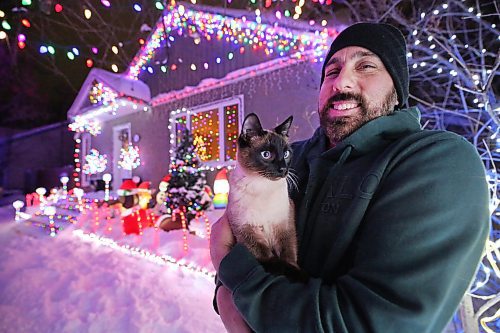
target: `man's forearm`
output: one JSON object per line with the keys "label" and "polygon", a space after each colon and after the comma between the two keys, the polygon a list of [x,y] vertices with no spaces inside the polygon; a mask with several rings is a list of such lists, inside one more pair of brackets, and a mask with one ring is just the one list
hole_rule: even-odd
{"label": "man's forearm", "polygon": [[218,290],[216,295],[216,299],[220,316],[226,329],[230,333],[239,333],[252,332],[237,309],[232,298],[231,292],[225,287],[221,286]]}

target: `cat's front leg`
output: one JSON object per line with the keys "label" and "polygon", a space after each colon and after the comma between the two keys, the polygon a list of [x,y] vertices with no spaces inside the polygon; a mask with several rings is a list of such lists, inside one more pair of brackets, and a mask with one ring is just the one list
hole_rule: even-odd
{"label": "cat's front leg", "polygon": [[259,226],[247,224],[241,226],[235,235],[237,242],[241,243],[246,246],[251,253],[260,261],[264,261],[270,259],[273,255],[272,250],[268,244],[262,228]]}
{"label": "cat's front leg", "polygon": [[277,225],[274,229],[274,233],[276,241],[278,247],[279,255],[280,259],[298,268],[297,259],[297,239],[296,235],[295,228],[289,224],[283,224]]}

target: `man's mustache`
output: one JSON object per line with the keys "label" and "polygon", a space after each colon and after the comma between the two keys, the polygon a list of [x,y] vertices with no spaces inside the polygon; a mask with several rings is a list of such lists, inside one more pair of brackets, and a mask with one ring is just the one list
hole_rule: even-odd
{"label": "man's mustache", "polygon": [[352,100],[357,102],[361,104],[363,104],[363,99],[361,95],[352,93],[337,93],[329,98],[327,105],[331,105],[333,102],[338,101]]}

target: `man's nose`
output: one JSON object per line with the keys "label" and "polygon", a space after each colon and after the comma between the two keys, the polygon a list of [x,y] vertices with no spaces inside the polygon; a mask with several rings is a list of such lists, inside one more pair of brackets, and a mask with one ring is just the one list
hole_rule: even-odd
{"label": "man's nose", "polygon": [[353,74],[351,70],[344,68],[342,68],[342,69],[339,73],[335,79],[333,83],[333,88],[335,92],[342,92],[352,90],[354,87],[355,82]]}

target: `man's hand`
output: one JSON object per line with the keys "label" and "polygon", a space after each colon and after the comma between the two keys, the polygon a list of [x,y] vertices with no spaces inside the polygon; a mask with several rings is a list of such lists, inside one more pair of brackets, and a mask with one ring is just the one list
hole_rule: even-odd
{"label": "man's hand", "polygon": [[235,243],[235,239],[233,235],[227,218],[225,213],[219,220],[212,225],[211,233],[210,238],[210,253],[212,262],[215,269],[218,273],[220,263],[224,257],[230,250]]}
{"label": "man's hand", "polygon": [[[220,263],[230,250],[235,242],[235,238],[232,232],[225,214],[216,222],[212,226],[210,240],[210,252],[213,265],[216,271],[218,272]],[[221,318],[226,329],[230,333],[239,333],[252,332],[235,306],[231,293],[226,287],[222,286],[218,290],[216,296],[217,305]]]}

